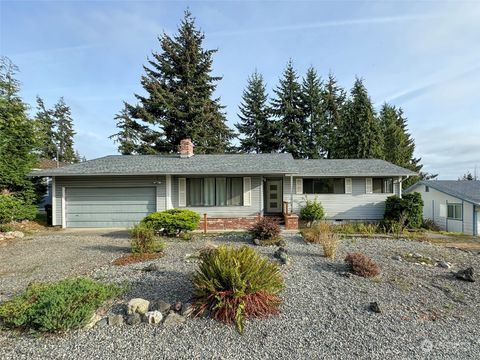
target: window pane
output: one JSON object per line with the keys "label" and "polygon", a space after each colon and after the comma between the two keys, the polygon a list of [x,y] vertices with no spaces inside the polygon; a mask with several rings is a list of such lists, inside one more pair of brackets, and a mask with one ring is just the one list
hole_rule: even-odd
{"label": "window pane", "polygon": [[453,205],[448,205],[447,217],[449,218],[453,218],[454,216],[454,209]]}
{"label": "window pane", "polygon": [[312,194],[313,192],[313,180],[311,179],[303,179],[303,193],[306,194]]}
{"label": "window pane", "polygon": [[385,193],[393,193],[393,179],[391,178],[388,178],[384,179],[384,189],[383,189]]}
{"label": "window pane", "polygon": [[205,206],[214,206],[215,204],[215,178],[205,178],[204,181],[204,201],[203,201]]}
{"label": "window pane", "polygon": [[231,178],[231,195],[230,204],[234,206],[240,206],[242,205],[243,193],[243,179],[241,178]]}
{"label": "window pane", "polygon": [[458,219],[462,219],[462,208],[460,204],[459,204],[455,206],[455,218]]}
{"label": "window pane", "polygon": [[345,180],[342,178],[338,178],[340,179],[334,179],[334,193],[337,194],[344,194],[345,192]]}
{"label": "window pane", "polygon": [[373,189],[373,193],[382,193],[382,179],[380,178],[374,178],[372,179]]}
{"label": "window pane", "polygon": [[216,178],[216,206],[226,206],[227,204],[227,183],[226,178]]}
{"label": "window pane", "polygon": [[187,179],[187,204],[190,206],[201,206],[203,205],[202,200],[202,187],[203,179],[197,178],[193,178],[191,179]]}

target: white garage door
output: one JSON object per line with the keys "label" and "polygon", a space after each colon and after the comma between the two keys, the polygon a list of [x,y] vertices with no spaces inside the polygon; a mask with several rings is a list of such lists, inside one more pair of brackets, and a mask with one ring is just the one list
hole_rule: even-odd
{"label": "white garage door", "polygon": [[114,188],[66,188],[66,202],[65,206],[66,222],[66,227],[80,227],[95,228],[118,227],[129,227],[138,222],[147,215],[156,211],[156,189],[153,187],[116,187]]}

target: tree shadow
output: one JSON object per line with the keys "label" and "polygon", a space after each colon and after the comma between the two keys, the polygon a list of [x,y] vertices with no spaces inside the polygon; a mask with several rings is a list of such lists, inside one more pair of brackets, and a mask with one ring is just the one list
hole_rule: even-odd
{"label": "tree shadow", "polygon": [[85,246],[81,248],[84,250],[89,250],[105,252],[110,253],[130,253],[132,249],[128,246],[120,245],[92,245],[90,246]]}
{"label": "tree shadow", "polygon": [[116,230],[114,231],[113,231],[101,234],[100,236],[106,238],[121,238],[126,239],[130,237],[128,230]]}

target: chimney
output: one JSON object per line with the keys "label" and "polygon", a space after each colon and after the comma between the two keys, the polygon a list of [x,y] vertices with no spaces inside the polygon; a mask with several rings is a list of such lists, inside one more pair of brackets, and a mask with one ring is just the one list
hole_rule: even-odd
{"label": "chimney", "polygon": [[187,138],[182,140],[181,139],[179,149],[181,159],[182,158],[188,158],[194,155],[193,148],[193,144],[190,138]]}

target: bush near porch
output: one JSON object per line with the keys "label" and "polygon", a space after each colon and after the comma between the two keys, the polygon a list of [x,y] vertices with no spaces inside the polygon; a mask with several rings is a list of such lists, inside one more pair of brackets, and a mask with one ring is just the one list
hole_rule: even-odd
{"label": "bush near porch", "polygon": [[149,227],[154,229],[157,233],[161,233],[167,236],[176,236],[183,232],[192,231],[198,228],[200,221],[200,215],[193,211],[186,209],[171,209],[164,211],[153,213],[144,218],[141,223]]}

